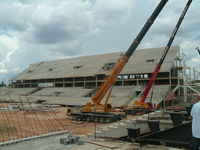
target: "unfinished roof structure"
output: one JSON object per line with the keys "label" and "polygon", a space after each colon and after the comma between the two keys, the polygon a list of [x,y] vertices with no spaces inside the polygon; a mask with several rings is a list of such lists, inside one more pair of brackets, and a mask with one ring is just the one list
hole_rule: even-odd
{"label": "unfinished roof structure", "polygon": [[[43,62],[32,64],[26,69],[11,80],[11,89],[10,89],[0,93],[2,96],[8,94],[17,101],[19,93],[23,98],[30,95],[30,101],[36,102],[39,101],[45,101],[52,104],[77,105],[83,105],[87,102],[90,102],[92,96],[96,91],[97,87],[104,82],[104,78],[108,75],[110,70],[120,56],[120,52],[105,54],[58,60]],[[118,106],[125,105],[132,105],[134,100],[138,100],[150,78],[152,73],[164,50],[164,47],[160,48],[140,49],[135,52],[119,76],[116,82],[111,95],[110,102]],[[181,82],[178,73],[181,68],[181,65],[179,57],[179,47],[176,46],[171,47],[159,73],[153,89],[155,94],[153,96],[155,103],[157,104],[168,96],[168,92],[175,87]],[[147,95],[147,101],[149,101],[151,94]],[[10,92],[14,90],[16,92]],[[20,91],[24,91],[21,94]]]}

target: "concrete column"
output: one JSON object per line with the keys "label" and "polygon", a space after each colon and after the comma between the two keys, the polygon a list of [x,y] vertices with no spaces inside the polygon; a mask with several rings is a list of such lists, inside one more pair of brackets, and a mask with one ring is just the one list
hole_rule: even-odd
{"label": "concrete column", "polygon": [[75,87],[75,78],[73,76],[73,87]]}
{"label": "concrete column", "polygon": [[138,75],[136,75],[137,83],[136,81],[138,87],[139,83]]}
{"label": "concrete column", "polygon": [[197,68],[193,67],[193,71],[194,81],[194,87],[196,90],[196,69]]}
{"label": "concrete column", "polygon": [[184,88],[184,100],[186,103],[187,97],[187,82],[186,79],[187,81],[186,77],[187,79],[186,68],[186,57],[184,53],[183,54],[183,74]]}
{"label": "concrete column", "polygon": [[[189,83],[190,85],[192,80],[191,77],[191,68],[189,66]],[[191,90],[190,88],[190,95],[192,91]]]}
{"label": "concrete column", "polygon": [[96,89],[98,85],[97,79],[98,81],[97,74],[96,77]]}
{"label": "concrete column", "polygon": [[193,67],[193,71],[194,81],[195,83],[196,77],[196,72],[195,67]]}
{"label": "concrete column", "polygon": [[36,80],[37,86],[38,88],[39,86],[39,80]]}
{"label": "concrete column", "polygon": [[55,87],[55,78],[53,81],[54,89]]}
{"label": "concrete column", "polygon": [[[177,69],[178,81],[178,85],[180,85],[180,80],[179,69]],[[178,96],[180,96],[180,87],[178,90]]]}
{"label": "concrete column", "polygon": [[121,78],[122,82],[122,86],[124,86],[124,76],[122,74]]}
{"label": "concrete column", "polygon": [[86,87],[86,83],[85,79],[86,81],[85,76],[83,80],[85,81],[83,81],[84,83],[84,89]]}

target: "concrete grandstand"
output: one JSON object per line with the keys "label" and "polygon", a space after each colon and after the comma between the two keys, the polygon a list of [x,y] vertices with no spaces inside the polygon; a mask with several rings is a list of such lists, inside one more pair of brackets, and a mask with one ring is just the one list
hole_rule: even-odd
{"label": "concrete grandstand", "polygon": [[[121,54],[117,52],[113,53],[91,56],[86,56],[82,57],[35,63],[30,65],[29,67],[15,77],[10,80],[10,88],[6,88],[2,89],[0,95],[3,100],[11,99],[14,101],[24,100],[25,101],[28,99],[33,102],[43,102],[51,104],[72,105],[83,105],[87,102],[91,101],[92,96],[103,81],[106,76]],[[119,107],[125,104],[132,105],[134,100],[139,100],[141,96],[142,92],[145,88],[153,71],[163,52],[164,48],[141,49],[136,51],[127,64],[119,76],[113,88],[110,100],[115,106]],[[183,80],[181,76],[182,65],[180,55],[180,51],[178,46],[171,47],[158,75],[154,86],[152,89],[154,93],[153,96],[154,103],[157,104],[166,99],[169,95],[170,91],[178,85],[182,84]],[[146,99],[149,101],[151,96],[151,91]],[[181,90],[178,90],[176,94],[180,95]]]}

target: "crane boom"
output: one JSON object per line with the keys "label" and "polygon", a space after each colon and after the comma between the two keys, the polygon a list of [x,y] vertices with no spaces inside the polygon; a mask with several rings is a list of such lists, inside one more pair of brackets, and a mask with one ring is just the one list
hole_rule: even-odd
{"label": "crane boom", "polygon": [[194,48],[198,51],[198,52],[200,56],[200,52],[199,47]]}
{"label": "crane boom", "polygon": [[110,74],[109,74],[105,80],[101,85],[95,94],[92,98],[94,106],[95,105],[99,105],[102,100],[112,85],[116,82],[117,78],[117,77],[120,73],[138,46],[140,42],[143,38],[153,23],[155,19],[156,19],[158,15],[161,11],[167,2],[169,0],[161,0],[160,2],[150,17],[147,21],[138,35],[129,48],[125,54],[121,54],[121,55],[117,62],[111,70]]}
{"label": "crane boom", "polygon": [[173,32],[168,42],[167,46],[166,46],[162,56],[159,62],[156,66],[156,67],[153,72],[149,81],[144,92],[143,91],[143,95],[141,99],[141,102],[145,102],[147,96],[151,88],[154,83],[160,69],[167,54],[171,45],[178,30],[186,13],[192,1],[193,0],[188,0],[188,1],[180,17],[178,23],[177,21],[176,27],[175,27]]}

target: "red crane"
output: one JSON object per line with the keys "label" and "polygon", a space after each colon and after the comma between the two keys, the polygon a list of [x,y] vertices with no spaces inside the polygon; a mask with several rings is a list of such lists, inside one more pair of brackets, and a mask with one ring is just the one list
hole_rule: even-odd
{"label": "red crane", "polygon": [[[140,101],[135,101],[133,107],[134,108],[150,108],[150,105],[147,103],[145,103],[146,98],[151,88],[155,81],[161,67],[169,50],[170,47],[179,28],[190,5],[192,1],[193,0],[188,0],[188,1],[179,19],[169,40],[167,46],[166,46],[162,56],[161,57],[159,62],[156,66],[156,67],[153,72],[149,81],[143,93],[143,95]],[[200,51],[198,49],[198,51],[200,55]]]}

